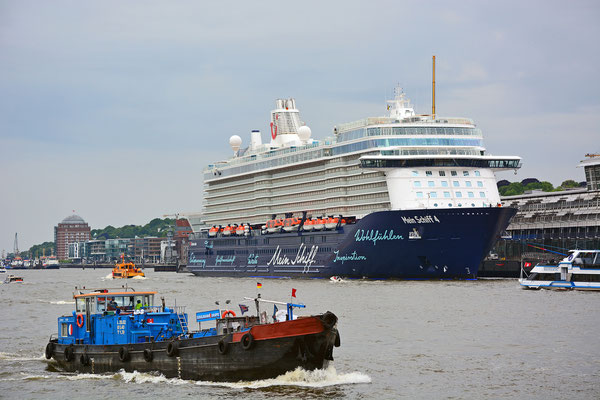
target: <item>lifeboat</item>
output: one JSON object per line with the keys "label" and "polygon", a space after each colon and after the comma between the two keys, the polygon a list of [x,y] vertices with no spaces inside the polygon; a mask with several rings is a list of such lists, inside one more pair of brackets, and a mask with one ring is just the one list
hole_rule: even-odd
{"label": "lifeboat", "polygon": [[306,231],[312,231],[314,227],[314,221],[311,219],[306,219],[303,226],[303,230]]}
{"label": "lifeboat", "polygon": [[213,227],[209,229],[208,234],[209,237],[216,237],[219,231],[219,227],[215,226],[213,226]]}
{"label": "lifeboat", "polygon": [[286,218],[283,222],[283,230],[287,232],[291,232],[297,229],[300,223],[300,219],[298,218],[292,217],[294,218]]}
{"label": "lifeboat", "polygon": [[269,220],[266,225],[268,234],[269,233],[275,233],[281,231],[284,225],[284,223],[282,219],[275,219],[273,220]]}
{"label": "lifeboat", "polygon": [[334,229],[336,228],[339,221],[339,218],[337,217],[330,217],[326,219],[325,225],[325,229]]}
{"label": "lifeboat", "polygon": [[246,227],[242,224],[243,225],[239,225],[235,230],[235,234],[239,236],[243,236],[245,233],[246,229],[245,229]]}
{"label": "lifeboat", "polygon": [[317,218],[314,220],[313,229],[316,230],[323,230],[325,227],[326,220],[322,218]]}
{"label": "lifeboat", "polygon": [[222,232],[223,236],[230,236],[235,232],[235,228],[230,225],[227,225],[223,230]]}

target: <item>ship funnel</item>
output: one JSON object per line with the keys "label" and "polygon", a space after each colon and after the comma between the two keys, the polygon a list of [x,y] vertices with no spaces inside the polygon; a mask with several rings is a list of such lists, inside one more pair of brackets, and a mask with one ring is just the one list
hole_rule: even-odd
{"label": "ship funnel", "polygon": [[259,148],[262,144],[262,139],[260,130],[252,130],[251,133],[251,141],[250,148],[254,150],[255,149]]}
{"label": "ship funnel", "polygon": [[239,150],[242,143],[242,139],[238,135],[234,135],[230,137],[229,142],[230,145],[235,154],[236,156],[238,151]]}

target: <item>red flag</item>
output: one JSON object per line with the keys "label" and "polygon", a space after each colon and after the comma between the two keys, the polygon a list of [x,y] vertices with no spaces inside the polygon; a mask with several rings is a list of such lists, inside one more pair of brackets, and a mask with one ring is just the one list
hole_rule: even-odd
{"label": "red flag", "polygon": [[525,262],[524,267],[531,267],[532,263],[528,262]]}
{"label": "red flag", "polygon": [[292,297],[296,297],[296,289],[292,288]]}

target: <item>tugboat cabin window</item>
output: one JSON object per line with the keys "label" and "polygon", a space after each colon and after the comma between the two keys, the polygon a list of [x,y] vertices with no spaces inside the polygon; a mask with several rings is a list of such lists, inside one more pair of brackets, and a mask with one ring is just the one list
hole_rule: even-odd
{"label": "tugboat cabin window", "polygon": [[63,337],[69,336],[69,332],[68,327],[69,329],[69,324],[64,322],[61,324],[60,336]]}
{"label": "tugboat cabin window", "polygon": [[86,306],[85,308],[86,302],[85,298],[77,298],[76,301],[76,311],[79,312],[85,312],[86,310]]}

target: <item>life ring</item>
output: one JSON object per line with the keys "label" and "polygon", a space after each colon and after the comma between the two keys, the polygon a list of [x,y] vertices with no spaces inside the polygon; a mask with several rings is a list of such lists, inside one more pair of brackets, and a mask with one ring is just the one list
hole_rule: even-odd
{"label": "life ring", "polygon": [[123,362],[129,361],[130,357],[130,355],[128,349],[125,347],[120,347],[118,354],[119,354],[119,360]]}
{"label": "life ring", "polygon": [[172,341],[168,343],[167,347],[166,352],[169,357],[173,357],[178,355],[178,343],[174,341]]}
{"label": "life ring", "polygon": [[227,353],[228,347],[228,342],[227,342],[223,339],[221,339],[218,343],[218,350],[221,355],[223,355]]}
{"label": "life ring", "polygon": [[76,321],[77,325],[79,328],[83,327],[84,323],[84,318],[83,314],[77,314]]}
{"label": "life ring", "polygon": [[45,355],[46,359],[51,359],[53,355],[54,351],[54,344],[51,342],[49,342],[46,347],[45,351]]}
{"label": "life ring", "polygon": [[236,315],[234,311],[230,310],[225,310],[227,311],[224,311],[221,318],[223,319],[224,318],[228,315],[231,315],[232,317],[236,317]]}
{"label": "life ring", "polygon": [[153,358],[153,353],[151,349],[146,348],[145,350],[144,348],[143,355],[146,362],[152,362]]}
{"label": "life ring", "polygon": [[242,336],[241,341],[242,346],[244,350],[248,350],[252,347],[254,340],[253,335],[249,332],[248,332]]}

